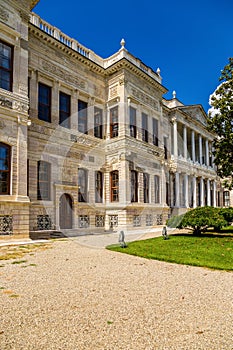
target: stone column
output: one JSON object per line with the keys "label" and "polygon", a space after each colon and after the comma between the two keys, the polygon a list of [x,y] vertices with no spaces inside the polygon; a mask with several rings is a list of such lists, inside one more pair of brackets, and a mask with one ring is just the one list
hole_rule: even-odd
{"label": "stone column", "polygon": [[175,174],[175,196],[176,194],[175,203],[175,207],[180,207],[180,175],[177,171]]}
{"label": "stone column", "polygon": [[202,137],[203,136],[199,135],[199,162],[202,166],[203,161],[202,163]]}
{"label": "stone column", "polygon": [[206,165],[209,166],[209,142],[210,141],[206,140],[206,148],[205,146],[206,150]]}
{"label": "stone column", "polygon": [[70,122],[70,126],[71,130],[78,130],[78,94],[77,90],[72,90],[71,99],[71,111]]}
{"label": "stone column", "polygon": [[162,174],[161,179],[161,184],[160,189],[161,193],[161,197],[160,201],[164,207],[166,204],[166,176],[164,167],[162,166],[161,170]]}
{"label": "stone column", "polygon": [[213,181],[213,206],[216,207],[216,181]]}
{"label": "stone column", "polygon": [[184,202],[186,208],[190,207],[189,206],[189,198],[188,183],[188,176],[186,173],[184,176],[184,194],[185,202],[184,200],[185,204]]}
{"label": "stone column", "polygon": [[192,129],[192,159],[194,163],[196,161],[195,148],[195,133]]}
{"label": "stone column", "polygon": [[174,144],[173,148],[174,152],[174,156],[177,157],[178,155],[178,143],[177,139],[178,141],[177,136],[177,121],[174,117],[173,126],[173,135],[174,133],[173,137],[174,136],[173,138]]}
{"label": "stone column", "polygon": [[193,178],[193,208],[196,208],[197,206],[197,196],[196,191],[197,191],[196,187],[197,183],[195,175]]}
{"label": "stone column", "polygon": [[183,129],[183,155],[186,160],[187,158],[187,128],[184,124]]}
{"label": "stone column", "polygon": [[107,126],[106,135],[106,139],[110,139],[110,109],[108,103],[106,107],[107,117]]}
{"label": "stone column", "polygon": [[211,204],[211,196],[210,185],[210,181],[211,180],[207,179],[207,205],[210,206]]}
{"label": "stone column", "polygon": [[202,176],[200,179],[200,195],[199,193],[200,197],[200,204],[202,208],[204,205],[204,182]]}

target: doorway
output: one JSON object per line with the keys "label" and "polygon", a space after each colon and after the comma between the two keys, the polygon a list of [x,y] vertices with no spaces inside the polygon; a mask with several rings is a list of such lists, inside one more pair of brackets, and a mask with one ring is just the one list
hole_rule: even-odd
{"label": "doorway", "polygon": [[60,197],[59,210],[59,220],[60,228],[63,229],[72,229],[72,208],[73,210],[72,200],[71,196],[65,193]]}

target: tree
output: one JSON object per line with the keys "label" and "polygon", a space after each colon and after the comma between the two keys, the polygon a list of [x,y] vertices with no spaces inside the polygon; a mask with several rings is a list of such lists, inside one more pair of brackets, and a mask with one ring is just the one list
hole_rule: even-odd
{"label": "tree", "polygon": [[228,225],[228,221],[225,218],[220,212],[219,208],[212,207],[208,206],[204,207],[198,207],[187,212],[185,214],[182,218],[180,222],[177,226],[177,228],[181,229],[186,228],[192,228],[194,236],[195,235],[199,235],[207,230],[207,228],[214,227],[215,230],[219,230],[223,227]]}
{"label": "tree", "polygon": [[226,179],[225,184],[229,189],[233,189],[233,58],[230,58],[228,63],[222,71],[219,79],[221,83],[216,90],[210,97],[210,105],[213,107],[209,110],[208,129],[216,134],[213,144],[214,148],[214,161],[217,166],[217,170],[218,174],[221,178]]}

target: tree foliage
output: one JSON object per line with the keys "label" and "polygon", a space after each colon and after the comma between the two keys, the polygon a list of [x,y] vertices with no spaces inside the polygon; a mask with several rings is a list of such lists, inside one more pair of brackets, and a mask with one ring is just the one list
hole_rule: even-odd
{"label": "tree foliage", "polygon": [[177,228],[181,229],[185,228],[189,228],[193,229],[193,233],[200,236],[201,232],[205,232],[208,228],[212,227],[216,230],[220,230],[223,227],[228,225],[233,219],[233,212],[232,208],[218,208],[208,206],[204,207],[198,207],[194,209],[187,212],[181,219],[177,227]]}
{"label": "tree foliage", "polygon": [[221,178],[228,179],[226,186],[233,189],[233,58],[230,58],[228,63],[222,71],[219,79],[221,83],[214,93],[210,98],[210,104],[212,107],[209,112],[209,118],[208,122],[209,130],[213,132],[217,135],[215,139],[213,144],[214,148],[214,161],[218,168],[218,173]]}

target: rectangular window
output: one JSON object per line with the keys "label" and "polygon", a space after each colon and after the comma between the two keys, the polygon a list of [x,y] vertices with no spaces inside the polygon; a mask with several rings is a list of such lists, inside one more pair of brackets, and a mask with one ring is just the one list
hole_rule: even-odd
{"label": "rectangular window", "polygon": [[0,88],[10,91],[12,91],[13,73],[13,47],[7,44],[0,41]]}
{"label": "rectangular window", "polygon": [[159,176],[155,175],[154,177],[154,181],[155,195],[155,203],[160,203],[160,180]]}
{"label": "rectangular window", "polygon": [[59,124],[64,127],[69,128],[70,128],[70,95],[68,95],[62,92],[60,92],[59,97]]}
{"label": "rectangular window", "polygon": [[78,169],[78,201],[81,202],[87,202],[87,180],[88,182],[87,175],[87,170],[85,169],[80,169],[82,168]]}
{"label": "rectangular window", "polygon": [[103,138],[103,113],[102,109],[95,107],[94,110],[94,136],[101,139]]}
{"label": "rectangular window", "polygon": [[230,205],[230,192],[228,191],[224,191],[223,194],[223,203],[224,207],[229,207]]}
{"label": "rectangular window", "polygon": [[154,118],[153,119],[153,144],[156,146],[158,146],[158,120]]}
{"label": "rectangular window", "polygon": [[144,203],[149,203],[149,174],[145,173],[143,173],[143,187],[144,199]]}
{"label": "rectangular window", "polygon": [[88,115],[87,110],[88,112],[88,104],[86,102],[79,100],[78,101],[78,131],[85,134],[88,134],[88,126],[87,121]]}
{"label": "rectangular window", "polygon": [[142,113],[142,140],[146,142],[148,142],[148,115],[147,115],[144,113]]}
{"label": "rectangular window", "polygon": [[96,171],[95,176],[95,202],[98,203],[102,203],[103,199],[103,176],[102,172],[98,171]]}
{"label": "rectangular window", "polygon": [[41,83],[39,83],[38,92],[38,117],[39,119],[44,121],[51,122],[51,87]]}
{"label": "rectangular window", "polygon": [[131,173],[131,202],[138,202],[138,173],[136,171],[132,170]]}
{"label": "rectangular window", "polygon": [[136,109],[130,106],[130,136],[136,138],[137,134],[136,119]]}
{"label": "rectangular window", "polygon": [[164,142],[164,158],[167,159],[168,159],[168,138],[166,137],[163,138]]}
{"label": "rectangular window", "polygon": [[37,199],[40,200],[50,200],[50,179],[51,167],[50,163],[43,161],[38,161],[38,172],[37,191]]}
{"label": "rectangular window", "polygon": [[110,109],[110,137],[113,138],[118,136],[118,127],[119,129],[118,120],[118,107],[113,107],[115,108]]}
{"label": "rectangular window", "polygon": [[10,193],[10,181],[11,161],[11,147],[6,144],[0,143],[0,194],[3,195],[9,195]]}
{"label": "rectangular window", "polygon": [[119,175],[118,171],[113,171],[110,173],[111,183],[111,201],[114,202],[119,201]]}

